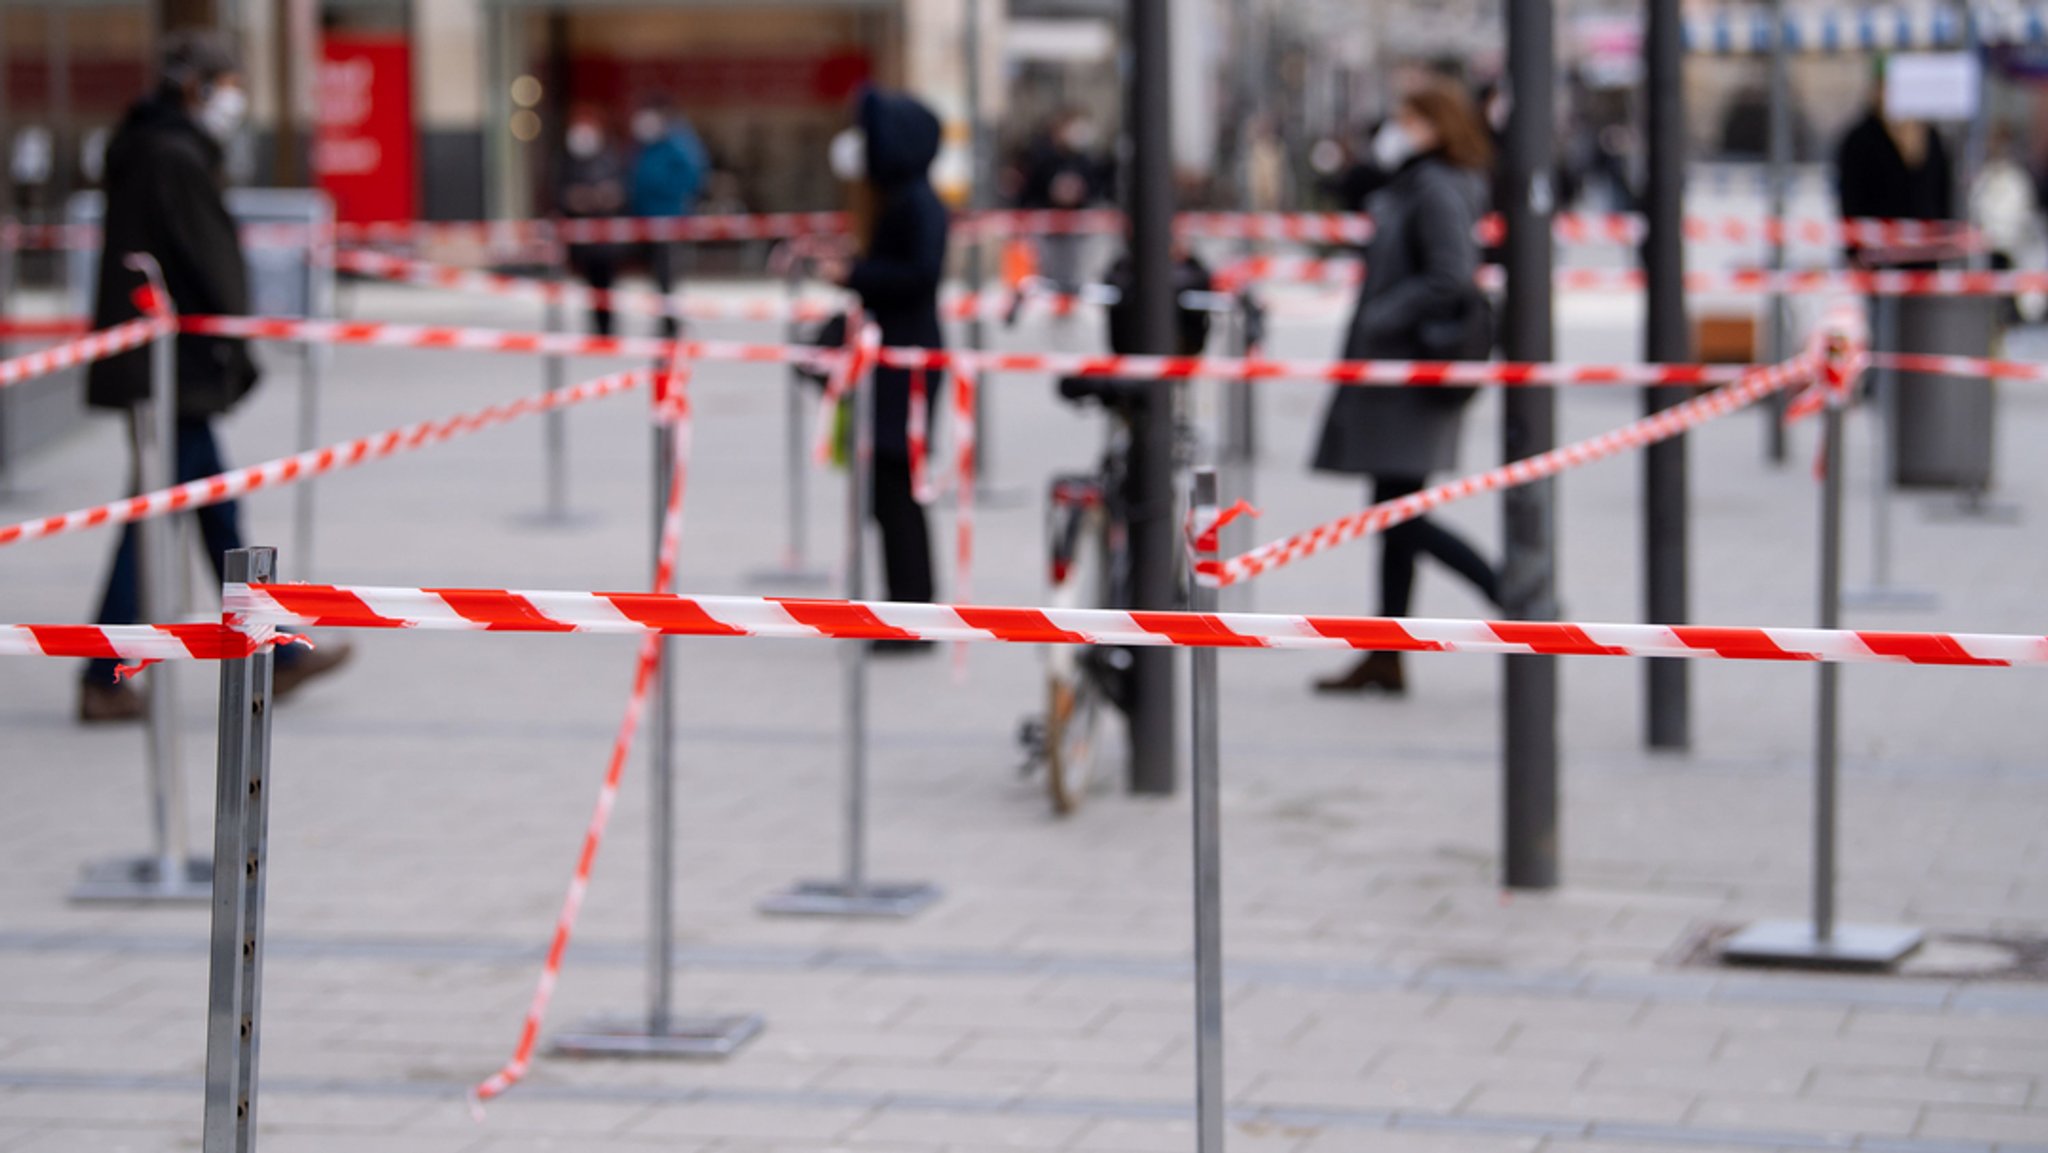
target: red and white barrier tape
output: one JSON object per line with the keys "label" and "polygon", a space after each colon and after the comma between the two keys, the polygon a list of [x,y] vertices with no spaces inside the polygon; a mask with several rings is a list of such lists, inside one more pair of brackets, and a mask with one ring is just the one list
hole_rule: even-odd
{"label": "red and white barrier tape", "polygon": [[2048,364],[1928,354],[1872,353],[1869,359],[1872,367],[1888,368],[1911,373],[2017,380],[2048,383]]}
{"label": "red and white barrier tape", "polygon": [[197,317],[180,317],[180,331],[205,335],[305,343],[550,355],[571,355],[664,360],[678,352],[688,360],[776,364],[827,359],[834,354],[810,347],[693,340],[676,342],[650,337],[610,337],[528,332],[466,327],[223,316]]}
{"label": "red and white barrier tape", "polygon": [[[342,223],[315,231],[299,225],[265,224],[243,229],[250,244],[290,247],[334,244],[475,244],[499,247],[564,243],[712,242],[809,237],[844,233],[848,224],[843,213],[789,213],[785,214],[725,214],[662,218],[606,218]],[[1874,246],[1974,243],[1976,232],[1956,222],[1875,219],[1765,218],[1732,216],[1689,216],[1684,223],[1686,239],[1697,242],[1751,243],[1762,242]],[[1372,222],[1366,215],[1347,213],[1185,213],[1177,218],[1177,231],[1190,238],[1358,245],[1372,238]],[[961,216],[955,226],[965,239],[1039,235],[1121,233],[1126,223],[1116,209],[1063,211],[1004,211]],[[1633,244],[1641,241],[1647,225],[1637,214],[1566,214],[1553,218],[1554,235],[1565,243]],[[10,221],[0,228],[0,242],[16,249],[86,248],[99,244],[98,229],[89,225],[24,225]],[[1482,220],[1478,234],[1484,243],[1497,243],[1504,228],[1498,215]]]}
{"label": "red and white barrier tape", "polygon": [[165,319],[146,317],[86,335],[78,339],[0,362],[0,389],[69,368],[87,364],[146,345],[161,335],[168,335],[175,329],[173,323]]}
{"label": "red and white barrier tape", "polygon": [[108,525],[116,525],[218,503],[258,488],[283,486],[405,452],[435,445],[540,412],[587,402],[642,386],[652,373],[645,369],[619,373],[448,419],[421,423],[259,464],[90,508],[0,527],[0,546]]}
{"label": "red and white barrier tape", "polygon": [[1746,369],[1727,365],[1581,365],[1490,362],[1346,361],[1301,361],[1255,358],[1132,356],[1075,354],[983,352],[886,348],[881,351],[882,362],[893,367],[973,368],[982,373],[1047,373],[1056,375],[1140,379],[1185,379],[1208,377],[1237,380],[1293,380],[1364,386],[1567,385],[1706,385],[1738,380]]}
{"label": "red and white barrier tape", "polygon": [[2048,664],[2048,636],[1741,627],[1370,618],[1328,616],[987,607],[783,598],[663,596],[638,593],[229,584],[224,591],[224,606],[252,623],[279,628],[352,628],[853,640],[908,639],[1004,643],[1256,648],[1296,650],[1370,650],[2005,666]]}
{"label": "red and white barrier tape", "polygon": [[0,340],[70,339],[90,334],[91,329],[86,317],[37,317],[29,318],[0,319]]}
{"label": "red and white barrier tape", "polygon": [[238,628],[225,623],[207,622],[169,625],[0,625],[0,655],[22,655],[151,662],[163,660],[230,660],[251,657],[261,646],[278,642],[274,630]]}
{"label": "red and white barrier tape", "polygon": [[[590,881],[662,655],[661,635],[649,633],[638,650],[629,701],[617,732],[606,770],[543,965],[512,1056],[503,1067],[472,1089],[472,1108],[480,1113],[482,1104],[508,1091],[527,1074]],[[669,425],[672,433],[669,477],[652,592],[660,596],[673,592],[680,545],[692,426],[688,387],[691,366],[679,357],[671,359],[666,378],[657,382],[655,401],[656,419]]]}
{"label": "red and white barrier tape", "polygon": [[[1901,270],[1743,270],[1690,272],[1685,279],[1686,292],[1701,294],[1751,295],[1756,294],[1803,295],[1826,293],[1889,296],[2015,295],[2048,291],[2048,272],[1907,271]],[[1363,280],[1365,267],[1356,257],[1323,258],[1283,257],[1250,257],[1223,270],[1218,282],[1233,287],[1262,282],[1351,285]],[[1645,278],[1640,269],[1572,268],[1556,270],[1553,283],[1559,290],[1583,292],[1634,292],[1644,289]],[[1494,290],[1506,285],[1505,270],[1489,264],[1478,271],[1480,286]]]}
{"label": "red and white barrier tape", "polygon": [[1754,370],[1742,380],[1607,433],[1374,506],[1256,548],[1229,559],[1197,561],[1196,578],[1210,587],[1226,587],[1247,581],[1366,535],[1379,532],[1417,518],[1442,505],[1482,493],[1529,484],[1579,466],[1668,439],[1751,404],[1776,391],[1813,380],[1818,362],[1810,355],[1769,369]]}

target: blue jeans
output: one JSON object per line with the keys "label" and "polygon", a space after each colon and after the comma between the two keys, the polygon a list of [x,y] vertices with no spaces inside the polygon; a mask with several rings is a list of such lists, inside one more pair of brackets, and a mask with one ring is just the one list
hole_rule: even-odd
{"label": "blue jeans", "polygon": [[[101,601],[97,622],[104,625],[140,623],[139,554],[139,532],[133,522],[124,526]],[[176,423],[175,444],[176,482],[181,483],[213,476],[226,470],[208,417],[180,417]],[[226,552],[242,546],[236,501],[231,500],[198,509],[193,513],[199,523],[204,545],[217,577],[224,579]],[[86,681],[109,685],[114,684],[117,661],[110,659],[90,660],[85,675]]]}

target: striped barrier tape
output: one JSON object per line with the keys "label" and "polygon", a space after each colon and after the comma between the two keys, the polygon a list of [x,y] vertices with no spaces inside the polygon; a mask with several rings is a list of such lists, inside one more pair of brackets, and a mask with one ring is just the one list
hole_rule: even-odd
{"label": "striped barrier tape", "polygon": [[[954,606],[926,604],[611,593],[230,584],[223,599],[235,615],[266,626],[856,640],[915,639],[949,642],[1430,652],[2002,667],[2048,666],[2048,635],[1469,620]],[[0,625],[0,655],[174,659],[238,659],[253,650],[250,634],[225,623],[172,626]]]}
{"label": "striped barrier tape", "polygon": [[[1744,369],[1728,365],[1580,365],[1504,362],[1300,361],[1270,359],[979,352],[904,348],[879,350],[881,361],[892,367],[955,370],[966,366],[985,376],[994,373],[1033,373],[1141,379],[1187,379],[1203,377],[1255,380],[1293,380],[1364,386],[1709,385],[1738,380]],[[399,348],[659,359],[670,355],[671,342],[655,338],[599,337],[462,327],[261,317],[186,317],[180,319],[181,331],[246,339]],[[812,347],[707,341],[682,341],[690,360],[753,363],[828,363],[838,358],[836,352]]]}
{"label": "striped barrier tape", "polygon": [[653,372],[644,369],[614,374],[463,415],[403,427],[77,511],[0,526],[0,546],[108,525],[117,525],[219,503],[259,488],[283,486],[405,452],[435,445],[540,412],[591,401],[643,386]]}
{"label": "striped barrier tape", "polygon": [[[516,253],[567,243],[675,243],[805,239],[846,234],[846,218],[839,212],[642,218],[632,217],[439,222],[397,221],[340,224],[314,232],[301,225],[268,223],[246,226],[241,234],[250,245],[326,249],[337,245],[463,245]],[[1868,245],[1968,242],[1978,234],[1966,225],[1950,222],[1862,218],[1842,219],[1696,215],[1684,219],[1685,236],[1696,242]],[[1365,244],[1374,234],[1370,217],[1359,213],[1183,213],[1176,219],[1177,232],[1185,238],[1320,244]],[[1066,211],[1005,211],[959,216],[955,232],[963,241],[1047,235],[1122,234],[1126,224],[1120,211],[1099,209]],[[1553,217],[1554,236],[1561,242],[1575,244],[1635,244],[1646,234],[1643,218],[1635,214],[1560,213]],[[96,225],[28,224],[0,221],[0,243],[15,249],[90,248],[100,243]],[[1501,217],[1492,214],[1482,221],[1476,236],[1484,243],[1497,243],[1505,233]]]}
{"label": "striped barrier tape", "polygon": [[1912,373],[2015,380],[2048,383],[2048,364],[2010,361],[1947,355],[1898,353],[1872,353],[1869,358],[1872,367],[1885,368]]}
{"label": "striped barrier tape", "polygon": [[[229,583],[222,603],[238,620],[269,628],[313,628],[856,640],[911,639],[951,642],[1253,648],[1292,650],[1369,650],[1991,666],[2048,665],[2048,635],[1905,632],[1795,628],[1374,618],[1291,614],[1254,614],[992,607],[765,597],[718,597],[638,593]],[[93,642],[119,651],[138,627],[95,629],[109,634]],[[57,638],[52,655],[85,655]]]}
{"label": "striped barrier tape", "polygon": [[86,317],[41,317],[31,318],[0,319],[0,340],[68,339],[87,335],[92,331]]}
{"label": "striped barrier tape", "polygon": [[[615,737],[607,767],[539,977],[512,1054],[504,1066],[472,1089],[472,1109],[480,1113],[482,1104],[504,1093],[523,1079],[528,1070],[590,882],[592,871],[617,801],[620,785],[662,656],[661,637],[649,633],[639,647],[628,703]],[[688,388],[691,366],[679,357],[670,360],[666,375],[654,389],[656,417],[672,430],[669,476],[652,592],[658,595],[672,594],[680,547],[692,425]]]}
{"label": "striped barrier tape", "polygon": [[[1829,293],[1887,296],[2015,295],[2048,291],[2048,272],[1860,270],[1742,270],[1689,272],[1684,282],[1688,293],[1798,295]],[[1364,279],[1365,265],[1356,258],[1253,257],[1226,268],[1218,280],[1232,286],[1263,281],[1352,285]],[[1556,287],[1564,291],[1600,292],[1641,291],[1646,283],[1642,270],[1628,268],[1566,268],[1553,273]],[[1506,285],[1506,271],[1499,265],[1481,266],[1477,279],[1483,288],[1498,289]]]}
{"label": "striped barrier tape", "polygon": [[0,362],[0,389],[69,368],[92,363],[145,345],[176,330],[174,321],[159,317],[145,317],[89,334],[77,339]]}
{"label": "striped barrier tape", "polygon": [[1816,357],[1808,355],[1769,369],[1752,370],[1740,381],[1603,434],[1483,472],[1440,484],[1410,495],[1377,504],[1224,560],[1206,559],[1195,563],[1196,580],[1209,587],[1227,587],[1254,579],[1311,556],[1420,517],[1442,505],[1484,493],[1530,484],[1574,468],[1668,439],[1747,406],[1775,392],[1813,381],[1819,366]]}

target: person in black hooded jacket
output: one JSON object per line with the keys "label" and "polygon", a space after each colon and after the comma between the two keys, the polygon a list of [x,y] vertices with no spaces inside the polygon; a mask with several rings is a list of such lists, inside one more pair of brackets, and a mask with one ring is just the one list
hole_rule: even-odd
{"label": "person in black hooded jacket", "polygon": [[[856,101],[855,129],[834,141],[833,169],[841,179],[859,186],[855,216],[859,255],[850,262],[826,262],[819,271],[858,294],[867,319],[878,325],[884,347],[943,348],[937,300],[947,251],[948,213],[929,181],[929,170],[939,152],[942,126],[933,111],[909,95],[866,89]],[[891,601],[931,602],[934,589],[928,525],[912,489],[908,440],[910,371],[881,367],[874,372],[873,513],[882,535],[885,580]],[[927,403],[935,401],[944,379],[935,371],[927,377]],[[859,226],[863,215],[871,216],[871,225]]]}
{"label": "person in black hooded jacket", "polygon": [[[130,255],[144,253],[156,260],[175,311],[189,315],[244,315],[249,306],[246,266],[237,226],[224,201],[223,143],[238,129],[246,104],[233,51],[225,38],[208,30],[173,33],[163,47],[158,88],[131,107],[107,146],[104,171],[105,209],[93,323],[98,330],[139,318],[137,291],[147,283],[143,273],[127,266]],[[183,335],[176,338],[175,476],[180,484],[226,471],[211,423],[250,392],[259,375],[243,341]],[[128,412],[132,434],[140,433],[135,407],[151,396],[151,353],[144,347],[98,361],[87,372],[88,404]],[[133,523],[123,528],[96,619],[102,624],[136,624],[140,614],[138,535]],[[116,680],[114,659],[90,661],[81,687],[79,718],[87,723],[139,719],[144,705],[134,689]],[[280,697],[347,658],[349,646],[329,643],[316,652],[280,650],[272,694]],[[224,501],[196,511],[204,543],[217,574],[224,575],[226,551],[242,547],[235,501]]]}

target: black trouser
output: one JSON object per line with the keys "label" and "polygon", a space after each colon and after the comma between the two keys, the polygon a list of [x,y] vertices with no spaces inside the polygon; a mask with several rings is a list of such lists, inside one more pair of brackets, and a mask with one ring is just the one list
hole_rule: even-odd
{"label": "black trouser", "polygon": [[935,598],[929,532],[923,508],[914,497],[909,457],[878,452],[874,457],[871,478],[872,515],[880,529],[888,600],[930,604]]}
{"label": "black trouser", "polygon": [[[613,245],[582,245],[571,247],[569,255],[571,267],[597,293],[608,293],[616,283],[619,260],[618,252]],[[610,336],[614,330],[613,313],[607,298],[594,297],[591,305],[590,316],[593,331],[599,336]]]}
{"label": "black trouser", "polygon": [[[1427,552],[1472,583],[1491,603],[1499,604],[1499,580],[1497,572],[1464,540],[1424,515],[1389,529],[1382,534],[1380,615],[1388,617],[1406,617],[1410,611],[1418,557]],[[1376,504],[1418,493],[1426,486],[1423,478],[1374,477],[1369,481],[1368,500]]]}
{"label": "black trouser", "polygon": [[[660,294],[665,297],[673,293],[679,278],[677,274],[681,263],[676,244],[663,241],[653,241],[644,245],[642,251],[648,267],[649,274]],[[679,334],[679,326],[675,317],[671,315],[662,317],[661,330],[664,338],[675,339]]]}

